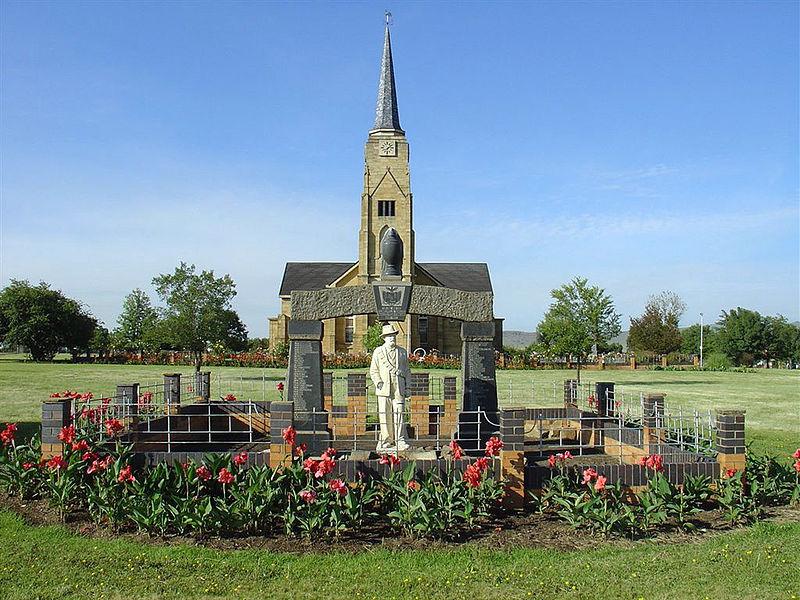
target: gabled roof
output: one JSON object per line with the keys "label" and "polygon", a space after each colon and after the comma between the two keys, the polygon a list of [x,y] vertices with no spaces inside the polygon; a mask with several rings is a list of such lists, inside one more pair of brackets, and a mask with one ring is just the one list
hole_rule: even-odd
{"label": "gabled roof", "polygon": [[289,296],[293,290],[311,290],[322,289],[340,277],[357,263],[351,262],[290,262],[286,265],[280,289],[279,296]]}
{"label": "gabled roof", "polygon": [[416,263],[417,267],[420,267],[443,286],[466,291],[493,291],[487,263]]}

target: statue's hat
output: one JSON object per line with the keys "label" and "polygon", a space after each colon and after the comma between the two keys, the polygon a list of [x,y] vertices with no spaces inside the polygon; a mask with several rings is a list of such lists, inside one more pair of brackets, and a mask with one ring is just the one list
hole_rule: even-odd
{"label": "statue's hat", "polygon": [[381,336],[384,337],[391,335],[397,335],[398,331],[395,329],[393,325],[389,324],[383,324],[382,329]]}

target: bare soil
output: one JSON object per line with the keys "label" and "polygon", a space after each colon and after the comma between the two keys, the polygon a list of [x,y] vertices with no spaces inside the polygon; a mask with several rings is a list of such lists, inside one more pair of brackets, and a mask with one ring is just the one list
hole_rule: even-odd
{"label": "bare soil", "polygon": [[[155,546],[194,545],[218,549],[260,549],[284,553],[325,553],[332,552],[355,553],[377,549],[400,550],[428,550],[470,546],[480,548],[509,550],[531,548],[543,548],[565,551],[585,550],[609,545],[628,546],[645,539],[656,540],[660,543],[685,543],[709,535],[732,529],[719,509],[696,514],[692,522],[696,527],[695,532],[686,532],[672,526],[658,531],[648,538],[605,537],[582,530],[576,530],[554,516],[520,512],[507,512],[484,524],[476,530],[464,534],[453,540],[436,540],[408,538],[383,524],[337,537],[321,537],[310,539],[289,537],[278,531],[272,536],[177,536],[155,537],[136,531],[113,532],[110,527],[93,523],[84,512],[71,513],[62,525],[58,515],[44,500],[20,501],[17,497],[0,496],[0,507],[9,509],[20,515],[27,524],[35,526],[61,525],[73,533],[92,539],[120,538]],[[800,509],[787,507],[774,507],[766,510],[762,519],[777,522],[800,522]]]}

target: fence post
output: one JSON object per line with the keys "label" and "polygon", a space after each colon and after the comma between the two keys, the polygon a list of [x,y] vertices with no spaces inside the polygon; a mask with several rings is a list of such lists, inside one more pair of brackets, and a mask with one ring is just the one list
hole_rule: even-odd
{"label": "fence post", "polygon": [[525,473],[524,440],[525,408],[504,408],[499,411],[500,438],[503,443],[503,447],[500,453],[500,463],[505,486],[504,505],[509,508],[522,508],[525,501]]}
{"label": "fence post", "polygon": [[656,454],[660,453],[660,448],[661,438],[659,426],[663,426],[663,406],[664,394],[645,394],[643,397],[643,437],[642,441],[643,449],[649,454]]}
{"label": "fence post", "polygon": [[716,442],[717,456],[721,472],[731,469],[744,470],[746,461],[745,450],[745,410],[722,410],[717,412],[716,418],[717,438]]}
{"label": "fence post", "polygon": [[176,414],[180,411],[181,397],[181,374],[177,373],[163,375],[163,382],[165,409],[165,414]]}
{"label": "fence post", "polygon": [[41,445],[42,459],[49,459],[62,453],[63,449],[62,442],[58,439],[58,435],[63,427],[69,425],[72,411],[72,402],[70,398],[51,398],[42,402],[41,425]]}
{"label": "fence post", "polygon": [[120,411],[121,411],[120,420],[125,428],[134,428],[138,421],[139,383],[121,384],[116,386],[116,401]]}

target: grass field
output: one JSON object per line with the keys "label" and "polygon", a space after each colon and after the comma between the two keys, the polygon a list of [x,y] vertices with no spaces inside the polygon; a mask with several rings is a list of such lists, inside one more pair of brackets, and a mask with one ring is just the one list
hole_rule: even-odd
{"label": "grass field", "polygon": [[[612,381],[618,384],[617,393],[637,397],[640,392],[664,392],[669,408],[689,410],[746,409],[747,436],[757,450],[783,454],[794,451],[800,438],[800,371],[762,370],[752,373],[705,372],[690,371],[587,371],[582,374],[585,381]],[[0,360],[0,420],[35,423],[40,420],[39,403],[53,392],[67,390],[92,391],[95,395],[112,394],[118,383],[157,383],[169,368],[162,366],[95,365],[62,363],[42,364]],[[500,405],[535,406],[558,406],[562,401],[563,379],[574,377],[575,371],[543,370],[539,371],[497,371]],[[274,383],[285,375],[285,370],[217,367],[211,370],[215,377],[222,380],[223,389],[213,388],[222,395],[230,391],[238,396],[244,390],[256,399],[278,399]],[[458,371],[438,371],[439,376],[458,375]],[[191,369],[184,367],[180,371],[188,374]]]}
{"label": "grass field", "polygon": [[[369,550],[356,554],[278,554],[262,550],[214,550],[192,545],[143,544],[135,539],[88,539],[60,527],[30,527],[14,514],[0,509],[0,599],[126,598],[377,598],[514,599],[518,598],[639,599],[695,598],[757,600],[800,598],[800,522],[765,522],[749,527],[712,535],[689,537],[683,543],[598,541],[598,548],[565,552],[548,549],[503,551],[471,547],[418,550]],[[668,404],[688,409],[741,408],[747,410],[747,435],[758,449],[786,455],[800,445],[800,373],[787,371],[760,371],[756,373],[720,373],[645,371],[584,372],[585,379],[615,381],[623,393],[666,392]],[[0,360],[0,421],[23,421],[30,432],[39,419],[39,402],[52,392],[67,388],[99,394],[111,392],[118,382],[157,382],[166,368],[23,363]],[[524,397],[539,406],[558,404],[561,381],[574,375],[572,371],[498,372],[501,400],[519,405]],[[275,395],[273,381],[284,376],[283,370],[213,369],[232,384],[249,381],[252,389]]]}

